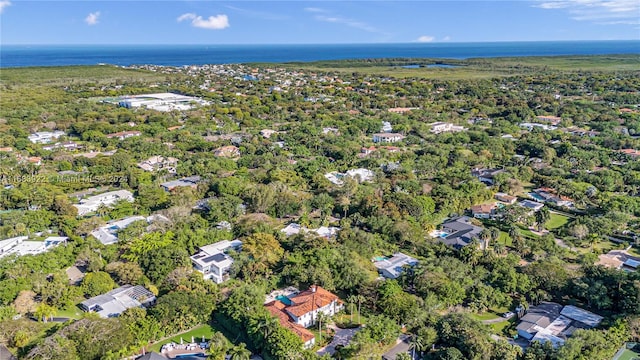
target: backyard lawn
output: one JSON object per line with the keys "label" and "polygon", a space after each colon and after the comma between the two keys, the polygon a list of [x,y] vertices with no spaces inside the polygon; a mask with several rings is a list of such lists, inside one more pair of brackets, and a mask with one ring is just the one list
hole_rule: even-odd
{"label": "backyard lawn", "polygon": [[500,230],[500,235],[497,241],[502,244],[506,245],[507,246],[512,246],[512,240],[509,236],[507,232],[501,231]]}
{"label": "backyard lawn", "polygon": [[630,255],[640,257],[640,248],[636,247],[633,247],[629,249],[628,252]]}
{"label": "backyard lawn", "polygon": [[616,360],[632,360],[639,359],[640,357],[640,353],[637,353],[631,350],[625,349],[617,358],[613,358]]}
{"label": "backyard lawn", "polygon": [[162,345],[172,342],[180,344],[180,338],[182,338],[185,343],[191,342],[191,337],[193,336],[196,343],[202,342],[202,337],[204,336],[207,343],[211,338],[211,337],[217,330],[209,325],[202,325],[187,332],[180,334],[175,335],[159,342],[150,347],[150,351],[160,352]]}
{"label": "backyard lawn", "polygon": [[57,310],[55,317],[78,319],[82,316],[83,312],[82,310],[75,306],[67,308]]}
{"label": "backyard lawn", "polygon": [[555,213],[551,212],[553,213],[550,213],[550,219],[546,222],[545,227],[547,230],[551,230],[559,228],[564,226],[572,219],[567,216],[561,214]]}

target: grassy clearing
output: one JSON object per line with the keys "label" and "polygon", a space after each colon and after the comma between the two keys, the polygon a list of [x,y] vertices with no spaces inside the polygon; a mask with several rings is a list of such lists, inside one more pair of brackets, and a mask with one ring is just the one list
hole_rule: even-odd
{"label": "grassy clearing", "polygon": [[160,352],[162,345],[172,342],[180,344],[180,338],[182,338],[185,343],[191,342],[191,337],[193,336],[196,343],[201,342],[203,336],[205,337],[205,341],[209,341],[214,333],[218,331],[210,325],[202,325],[187,332],[180,334],[175,335],[171,337],[156,343],[150,347],[150,351]]}
{"label": "grassy clearing", "polygon": [[507,329],[514,325],[517,321],[517,317],[512,317],[507,321],[491,324],[490,326],[493,332],[498,335],[508,335],[505,333]]}
{"label": "grassy clearing", "polygon": [[502,244],[506,245],[507,246],[512,246],[512,240],[508,234],[507,232],[501,231],[500,230],[500,235],[497,241]]}
{"label": "grassy clearing", "polygon": [[555,213],[550,213],[550,219],[546,222],[545,227],[548,230],[553,230],[565,226],[572,219],[567,216],[561,214]]}
{"label": "grassy clearing", "polygon": [[74,319],[78,319],[82,317],[83,311],[82,311],[76,306],[75,306],[63,309],[59,309],[56,314],[56,317],[62,317]]}
{"label": "grassy clearing", "polygon": [[638,353],[634,351],[626,349],[621,353],[621,355],[614,360],[634,360],[640,358],[640,353]]}
{"label": "grassy clearing", "polygon": [[630,255],[635,256],[640,257],[640,248],[636,247],[632,247],[632,248],[628,250],[629,254],[632,254]]}

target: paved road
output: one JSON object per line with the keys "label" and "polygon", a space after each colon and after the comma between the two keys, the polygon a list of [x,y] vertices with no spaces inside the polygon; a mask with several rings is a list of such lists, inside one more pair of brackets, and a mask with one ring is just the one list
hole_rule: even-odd
{"label": "paved road", "polygon": [[335,351],[336,346],[341,345],[345,346],[348,345],[352,338],[361,328],[361,327],[350,329],[342,329],[334,326],[335,333],[333,338],[331,342],[325,347],[317,351],[317,355],[323,355],[326,353],[333,355]]}

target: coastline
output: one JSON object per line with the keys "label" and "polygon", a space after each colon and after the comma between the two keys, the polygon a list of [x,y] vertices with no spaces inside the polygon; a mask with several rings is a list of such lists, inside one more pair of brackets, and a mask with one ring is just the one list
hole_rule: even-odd
{"label": "coastline", "polygon": [[511,57],[640,54],[640,40],[626,40],[624,41],[561,41],[519,42],[452,43],[343,44],[247,45],[4,45],[0,46],[0,68],[110,64],[120,66],[147,64],[171,66],[201,65],[208,64],[309,62],[354,59],[407,58],[456,59]]}

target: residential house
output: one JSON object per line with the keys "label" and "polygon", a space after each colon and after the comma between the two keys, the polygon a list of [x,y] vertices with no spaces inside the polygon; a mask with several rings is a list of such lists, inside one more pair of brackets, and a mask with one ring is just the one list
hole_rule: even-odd
{"label": "residential house", "polygon": [[562,118],[561,117],[553,116],[549,116],[543,115],[541,116],[536,116],[536,119],[541,122],[546,122],[551,124],[552,125],[557,126],[562,120]]}
{"label": "residential house", "polygon": [[483,229],[482,227],[473,224],[471,218],[462,215],[461,217],[453,218],[445,222],[441,226],[441,230],[438,236],[438,241],[458,249],[469,245],[473,240],[478,238]]}
{"label": "residential house", "polygon": [[372,181],[375,177],[375,174],[370,170],[362,168],[357,169],[352,169],[347,171],[346,173],[332,172],[325,174],[325,178],[326,178],[332,183],[336,185],[344,185],[344,178],[347,177],[355,179],[359,183]]}
{"label": "residential house", "polygon": [[112,191],[89,197],[89,198],[80,200],[79,204],[74,204],[72,205],[78,209],[78,216],[83,216],[90,213],[94,212],[102,206],[111,206],[120,201],[124,201],[133,202],[134,198],[133,194],[127,190],[118,190],[116,191]]}
{"label": "residential house", "polygon": [[519,201],[518,205],[527,209],[531,212],[535,212],[539,211],[543,206],[544,208],[544,204],[534,201],[528,200],[524,200],[520,202]]}
{"label": "residential house", "polygon": [[69,237],[51,236],[47,237],[44,241],[29,241],[27,236],[20,236],[3,240],[0,240],[0,258],[12,255],[20,256],[31,255],[37,255],[48,251],[61,244],[65,244]]}
{"label": "residential house", "polygon": [[168,358],[161,354],[154,352],[149,352],[135,359],[136,360],[167,360]]}
{"label": "residential house", "polygon": [[494,181],[496,176],[505,172],[501,169],[490,169],[478,168],[474,168],[471,172],[472,176],[476,177],[480,181],[488,185],[493,185],[495,181]]}
{"label": "residential house", "polygon": [[590,329],[598,326],[603,319],[603,317],[572,305],[563,306],[559,304],[550,302],[543,302],[538,305],[530,307],[525,315],[520,318],[520,322],[516,328],[517,332],[519,336],[530,341],[551,342],[554,347],[563,345],[567,339],[578,329]]}
{"label": "residential house", "polygon": [[313,285],[307,290],[299,293],[289,299],[291,304],[285,307],[285,310],[296,324],[306,327],[315,325],[318,313],[321,312],[328,316],[332,316],[339,312],[344,306],[343,302],[334,294],[317,285]]}
{"label": "residential house", "polygon": [[381,132],[384,133],[391,133],[393,130],[391,123],[387,121],[383,121],[382,123]]}
{"label": "residential house", "polygon": [[512,205],[516,203],[518,197],[499,192],[494,195],[494,198],[499,201],[503,203],[508,205]]}
{"label": "residential house", "polygon": [[449,123],[441,122],[435,122],[428,125],[431,127],[430,132],[435,133],[433,134],[438,134],[446,132],[457,132],[466,130],[466,128]]}
{"label": "residential house", "polygon": [[545,124],[534,123],[524,122],[519,125],[520,127],[525,128],[530,131],[531,131],[535,128],[537,128],[546,131],[556,130],[558,128],[555,126],[553,126]]}
{"label": "residential house", "polygon": [[101,318],[117,317],[127,309],[137,307],[149,307],[155,302],[156,298],[154,294],[142,286],[138,285],[134,286],[130,285],[125,285],[104,294],[93,297],[84,301],[79,304],[81,309],[87,312],[96,312]]}
{"label": "residential house", "polygon": [[553,205],[563,207],[573,207],[574,205],[573,199],[562,195],[558,196],[555,190],[550,188],[543,187],[534,190],[529,194],[533,199],[553,204]]}
{"label": "residential house", "polygon": [[308,290],[290,295],[279,295],[273,300],[266,303],[265,307],[268,311],[279,319],[281,325],[289,329],[302,339],[305,348],[311,348],[315,343],[315,339],[313,334],[305,328],[315,325],[317,320],[318,314],[321,312],[328,316],[332,316],[339,312],[344,306],[343,302],[334,294],[326,290],[319,286],[313,285]]}
{"label": "residential house", "polygon": [[284,303],[278,300],[276,300],[271,302],[264,305],[267,310],[274,316],[278,319],[280,324],[284,327],[288,329],[295,334],[302,340],[304,349],[308,349],[312,348],[315,344],[315,335],[304,327],[293,322],[289,316],[284,310],[287,307]]}
{"label": "residential house", "polygon": [[141,216],[130,216],[117,220],[113,220],[108,222],[103,226],[89,233],[103,244],[108,245],[117,243],[118,239],[118,232],[124,229],[133,223],[139,221],[145,221],[149,223],[154,220],[154,216],[145,217]]}
{"label": "residential house", "polygon": [[192,176],[190,177],[186,177],[181,179],[165,182],[159,185],[166,191],[172,191],[179,187],[190,187],[194,189],[196,188],[200,180],[200,176]]}
{"label": "residential house", "polygon": [[28,138],[32,143],[47,144],[53,141],[53,140],[65,135],[65,132],[61,131],[57,130],[59,131],[50,132],[46,131],[42,132],[36,132],[28,136]]}
{"label": "residential house", "polygon": [[394,254],[391,258],[384,257],[378,258],[374,261],[374,265],[378,270],[378,271],[383,277],[391,279],[396,279],[401,275],[403,271],[406,266],[412,267],[418,264],[418,260],[412,257],[399,252]]}
{"label": "residential house", "polygon": [[114,133],[110,134],[107,134],[106,137],[111,139],[114,138],[121,140],[128,139],[126,138],[136,137],[141,135],[141,131],[123,131],[121,132]]}
{"label": "residential house", "polygon": [[51,145],[47,145],[42,147],[43,150],[51,151],[59,149],[70,150],[76,150],[82,148],[82,146],[75,142],[71,141],[66,141],[68,142],[56,143]]}
{"label": "residential house", "polygon": [[153,156],[137,164],[141,168],[146,171],[152,172],[162,170],[166,170],[170,174],[175,174],[178,161],[178,159],[171,157],[166,157],[158,155],[159,156]]}
{"label": "residential house", "polygon": [[474,218],[484,219],[488,219],[493,218],[496,214],[497,207],[495,203],[490,203],[492,204],[487,204],[475,205],[471,207],[471,213]]}
{"label": "residential house", "polygon": [[375,143],[393,143],[401,141],[405,138],[405,136],[401,134],[397,133],[376,133],[378,134],[373,134],[372,141]]}
{"label": "residential house", "polygon": [[324,135],[331,134],[329,133],[337,135],[339,134],[339,130],[338,128],[330,127],[326,127],[322,129],[322,132]]}
{"label": "residential house", "polygon": [[640,156],[640,152],[639,150],[631,149],[622,149],[617,152],[619,152],[629,156],[634,159]]}
{"label": "residential house", "polygon": [[71,266],[65,270],[65,272],[71,285],[80,285],[85,275],[85,273],[84,268],[81,268],[77,266]]}
{"label": "residential house", "polygon": [[263,137],[268,139],[269,138],[274,134],[277,134],[278,132],[279,131],[268,129],[264,129],[260,131],[260,135],[264,136]]}
{"label": "residential house", "polygon": [[301,233],[305,234],[306,233],[314,233],[322,237],[328,238],[335,237],[342,228],[336,227],[328,227],[322,226],[316,229],[311,229],[305,228],[296,223],[290,223],[284,228],[279,231],[284,232],[286,236],[290,236],[295,235]]}
{"label": "residential house", "polygon": [[218,148],[214,150],[214,155],[218,157],[235,158],[241,156],[240,151],[236,146],[230,145],[229,146],[225,146]]}
{"label": "residential house", "polygon": [[389,112],[397,114],[404,114],[410,112],[410,111],[420,109],[416,107],[397,107],[395,108],[389,108],[388,111]]}
{"label": "residential house", "polygon": [[229,271],[233,262],[233,258],[227,254],[231,250],[239,251],[242,245],[241,240],[235,240],[231,241],[225,240],[216,243],[200,247],[200,251],[194,255],[190,257],[195,270],[203,274],[203,278],[208,280],[209,279],[219,284],[225,281],[229,278]]}

